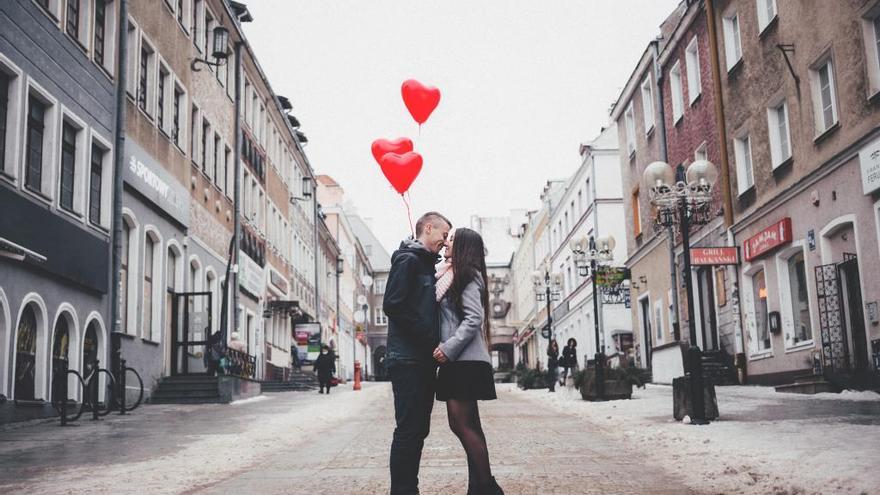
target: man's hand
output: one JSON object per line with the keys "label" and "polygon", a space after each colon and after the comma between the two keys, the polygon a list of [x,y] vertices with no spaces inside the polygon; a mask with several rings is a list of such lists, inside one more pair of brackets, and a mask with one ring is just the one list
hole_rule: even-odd
{"label": "man's hand", "polygon": [[446,363],[448,360],[447,356],[446,356],[440,348],[441,347],[437,347],[433,352],[433,356],[436,361],[440,363]]}

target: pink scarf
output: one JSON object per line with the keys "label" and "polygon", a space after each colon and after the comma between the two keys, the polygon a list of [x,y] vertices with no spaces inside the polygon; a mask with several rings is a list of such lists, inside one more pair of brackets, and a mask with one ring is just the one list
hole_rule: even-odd
{"label": "pink scarf", "polygon": [[435,268],[436,270],[435,276],[437,280],[436,285],[436,301],[440,301],[452,284],[453,278],[453,273],[452,264],[450,259],[447,259],[437,264]]}

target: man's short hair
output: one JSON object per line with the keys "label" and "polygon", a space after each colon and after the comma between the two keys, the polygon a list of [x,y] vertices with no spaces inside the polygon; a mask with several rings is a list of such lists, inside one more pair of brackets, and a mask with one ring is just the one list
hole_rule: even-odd
{"label": "man's short hair", "polygon": [[416,232],[416,237],[420,237],[424,230],[425,226],[430,223],[434,223],[441,220],[447,224],[451,229],[452,225],[451,223],[447,218],[441,214],[435,211],[431,211],[424,214],[417,220],[415,228]]}

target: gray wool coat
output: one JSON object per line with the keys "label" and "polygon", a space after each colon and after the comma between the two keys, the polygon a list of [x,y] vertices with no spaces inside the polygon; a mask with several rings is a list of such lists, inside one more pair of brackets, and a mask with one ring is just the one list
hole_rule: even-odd
{"label": "gray wool coat", "polygon": [[483,361],[491,364],[491,359],[483,333],[484,310],[481,299],[481,290],[485,285],[481,274],[476,274],[474,278],[465,288],[462,295],[462,306],[464,317],[460,319],[458,315],[450,294],[444,295],[440,302],[440,348],[450,361]]}

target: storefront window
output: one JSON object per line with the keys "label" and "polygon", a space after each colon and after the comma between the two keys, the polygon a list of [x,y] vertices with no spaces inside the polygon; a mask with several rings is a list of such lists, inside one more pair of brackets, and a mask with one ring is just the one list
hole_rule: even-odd
{"label": "storefront window", "polygon": [[790,258],[788,262],[789,283],[792,307],[792,316],[794,325],[793,334],[793,343],[798,344],[812,339],[812,334],[809,303],[808,297],[804,256],[802,252]]}
{"label": "storefront window", "polygon": [[759,270],[752,278],[754,305],[754,309],[756,324],[756,335],[755,344],[757,351],[762,351],[770,349],[770,337],[768,316],[767,293],[765,274],[764,270]]}

